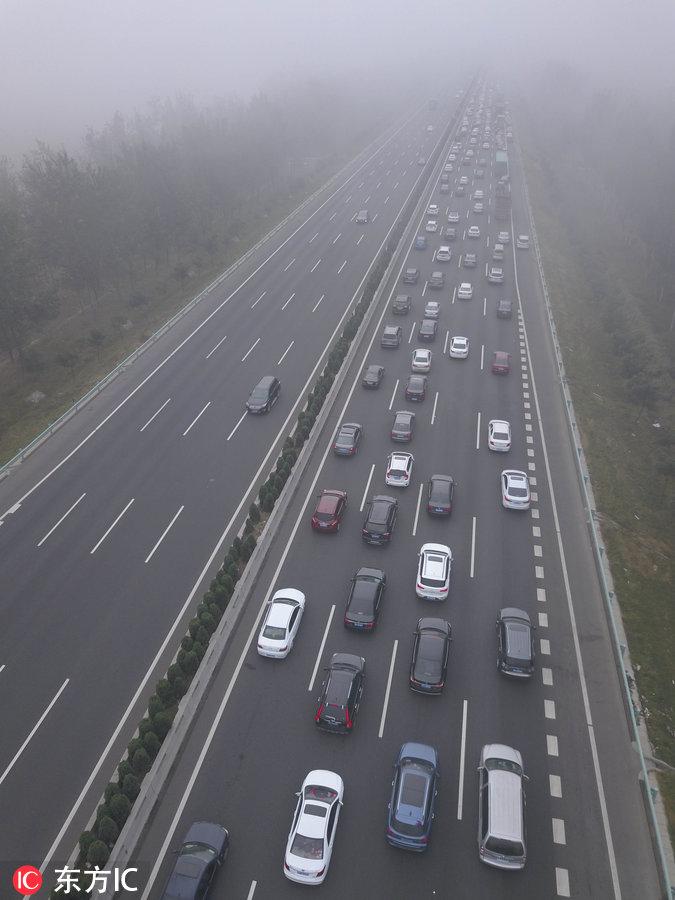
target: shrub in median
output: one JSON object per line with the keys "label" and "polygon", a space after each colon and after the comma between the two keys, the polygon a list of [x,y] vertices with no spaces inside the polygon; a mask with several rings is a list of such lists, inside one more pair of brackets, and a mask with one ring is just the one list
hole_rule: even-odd
{"label": "shrub in median", "polygon": [[110,817],[104,817],[98,825],[98,838],[110,848],[113,846],[119,835],[120,830],[116,822]]}

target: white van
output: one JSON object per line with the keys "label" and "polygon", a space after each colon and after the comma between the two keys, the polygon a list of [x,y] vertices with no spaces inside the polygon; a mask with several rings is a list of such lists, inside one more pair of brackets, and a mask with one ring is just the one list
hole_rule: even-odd
{"label": "white van", "polygon": [[528,779],[524,774],[521,754],[513,748],[499,744],[489,744],[482,748],[479,768],[479,812],[478,835],[479,858],[484,863],[504,870],[519,870],[524,868],[526,860],[526,847],[524,813],[525,801],[523,781]]}

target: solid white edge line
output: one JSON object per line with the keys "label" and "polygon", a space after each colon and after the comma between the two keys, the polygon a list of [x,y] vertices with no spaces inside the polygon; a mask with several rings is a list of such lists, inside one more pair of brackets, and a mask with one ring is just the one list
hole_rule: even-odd
{"label": "solid white edge line", "polygon": [[308,692],[312,691],[321,660],[324,650],[330,626],[332,622],[336,607],[334,603],[331,607],[323,634],[318,651],[315,663],[308,686]]}
{"label": "solid white edge line", "polygon": [[[534,369],[525,322],[524,312],[518,282],[515,243],[511,243],[514,262],[514,278],[528,358],[530,362],[530,373],[538,426],[547,479],[565,592],[581,689],[585,717],[595,776],[614,895],[615,900],[622,900],[618,872],[600,766],[581,651],[560,525],[551,472],[534,374]],[[511,231],[513,234],[513,215],[511,215]]]}
{"label": "solid white edge line", "polygon": [[363,494],[361,504],[359,508],[359,512],[363,511],[373,475],[375,468],[375,464],[372,464],[370,470]]}
{"label": "solid white edge line", "polygon": [[398,645],[398,639],[394,640],[390,665],[384,699],[382,712],[378,734],[378,738],[382,739],[383,735],[387,712],[393,674]]}
{"label": "solid white edge line", "polygon": [[412,533],[412,536],[416,536],[421,503],[422,494],[424,482],[420,482],[419,488],[415,515]]}
{"label": "solid white edge line", "polygon": [[466,733],[467,729],[467,720],[468,700],[464,698],[463,702],[462,723],[461,732],[460,755],[458,790],[457,815],[458,820],[462,820],[463,808],[464,773],[465,767]]}
{"label": "solid white edge line", "polygon": [[184,509],[184,505],[182,504],[169,523],[157,542],[144,562],[147,564],[150,560],[168,532]]}
{"label": "solid white edge line", "polygon": [[135,498],[132,498],[109,527],[90,552],[90,555],[94,553],[110,533],[126,512],[133,503]]}
{"label": "solid white edge line", "polygon": [[70,679],[67,677],[61,686],[28,735],[25,739],[0,777],[0,786],[2,784],[29,743],[50,711],[53,707],[68,684]]}
{"label": "solid white edge line", "polygon": [[71,506],[39,542],[37,546],[39,549],[42,545],[73,510],[86,495],[85,491]]}
{"label": "solid white edge line", "polygon": [[166,406],[171,400],[170,396],[159,408],[151,417],[139,430],[141,433],[145,430]]}
{"label": "solid white edge line", "polygon": [[186,436],[199,419],[210,405],[211,405],[211,401],[208,401],[207,403],[190,424],[187,428],[182,434],[183,437]]}

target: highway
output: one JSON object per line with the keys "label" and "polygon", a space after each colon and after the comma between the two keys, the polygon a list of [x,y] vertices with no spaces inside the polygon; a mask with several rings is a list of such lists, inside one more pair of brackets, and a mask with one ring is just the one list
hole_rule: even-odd
{"label": "highway", "polygon": [[[122,375],[0,483],[0,608],[3,624],[0,640],[0,682],[3,727],[0,736],[0,787],[4,812],[0,822],[3,874],[25,861],[48,868],[68,858],[138,723],[156,681],[165,672],[196,603],[244,519],[248,507],[294,420],[335,336],[358,298],[372,263],[423,173],[417,156],[432,154],[442,129],[427,133],[427,123],[449,120],[451,105],[430,113],[426,101],[368,148]],[[252,387],[265,374],[277,374],[282,384],[282,398],[268,417],[246,417],[244,403]],[[363,227],[353,221],[361,208],[369,208],[370,222]]]}
{"label": "highway", "polygon": [[[518,159],[509,144],[513,199],[512,222],[493,221],[495,179],[489,162],[484,180],[476,180],[474,167],[455,166],[452,195],[439,193],[440,166],[427,198],[440,206],[439,224],[452,209],[461,215],[450,263],[433,261],[443,236],[431,233],[427,250],[409,249],[399,266],[418,265],[422,274],[416,287],[393,282],[388,295],[411,293],[414,307],[406,317],[394,317],[384,303],[363,352],[346,376],[336,408],[259,579],[256,596],[246,611],[138,853],[143,897],[160,898],[179,841],[192,820],[205,819],[223,823],[230,831],[231,851],[211,896],[263,900],[296,896],[302,890],[283,877],[283,853],[298,790],[308,770],[333,769],[345,779],[345,798],[329,873],[320,891],[326,898],[549,898],[658,898],[657,876],[628,732],[555,373],[534,252],[506,245],[504,285],[488,285],[484,268],[499,230],[529,232]],[[500,741],[521,750],[527,775],[527,865],[521,873],[497,871],[479,863],[477,847],[477,765],[482,744]],[[439,749],[442,776],[430,849],[419,857],[387,846],[384,834],[393,763],[402,741],[430,742]],[[416,432],[407,449],[415,455],[413,480],[406,489],[384,488],[386,454],[399,447],[388,439],[394,411],[411,407],[402,395],[424,303],[430,298],[442,301],[427,398],[416,407]],[[318,733],[313,721],[322,668],[338,649],[366,657],[367,686],[353,733],[346,737]],[[447,683],[440,698],[411,693],[407,681],[413,630],[419,616],[438,614],[451,621],[453,636]],[[304,591],[308,604],[292,655],[278,662],[258,657],[254,644],[265,599],[282,586]],[[502,606],[523,606],[536,624],[536,671],[531,682],[512,681],[496,673],[495,615]],[[341,620],[350,576],[362,565],[385,568],[388,585],[378,628],[369,636],[346,631]],[[416,598],[414,584],[418,548],[428,540],[450,545],[454,556],[450,598],[436,606]],[[380,549],[361,541],[364,499],[377,493],[396,494],[401,508],[391,544]],[[309,523],[315,496],[322,487],[347,490],[350,504],[338,535],[316,535]],[[432,473],[450,474],[458,481],[452,518],[432,519],[423,508],[424,484]],[[506,467],[526,470],[534,500],[528,512],[505,510],[500,503],[499,472]],[[365,435],[355,458],[337,458],[331,451],[332,436],[340,421],[361,422]],[[514,440],[509,454],[491,453],[486,446],[487,423],[492,417],[510,420]],[[386,366],[384,382],[376,392],[362,389],[359,376],[369,362]],[[378,337],[385,324],[402,324],[405,339],[397,350],[381,350]],[[458,333],[471,339],[469,359],[448,359],[447,338]],[[495,349],[511,353],[510,375],[492,375],[489,362]],[[513,319],[497,319],[494,304],[504,296],[514,300]],[[443,291],[429,291],[426,280],[439,267],[447,273]],[[486,211],[473,214],[471,195],[478,187],[486,192]],[[460,255],[470,248],[479,254],[477,269],[460,268]],[[456,287],[462,280],[474,283],[473,300],[456,300]],[[466,198],[453,195],[462,174],[470,176]],[[464,227],[479,225],[480,240],[463,238]],[[489,91],[475,99],[471,125],[481,103],[489,107]],[[428,217],[419,216],[419,233]]]}

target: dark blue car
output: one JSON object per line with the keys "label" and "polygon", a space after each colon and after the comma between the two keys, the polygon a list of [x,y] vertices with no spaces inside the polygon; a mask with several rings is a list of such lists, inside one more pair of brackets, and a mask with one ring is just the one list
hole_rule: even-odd
{"label": "dark blue car", "polygon": [[389,804],[386,834],[387,841],[393,846],[421,853],[427,849],[429,842],[439,775],[437,750],[431,746],[413,742],[402,744],[395,766],[391,799]]}

